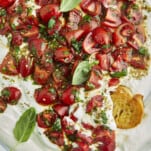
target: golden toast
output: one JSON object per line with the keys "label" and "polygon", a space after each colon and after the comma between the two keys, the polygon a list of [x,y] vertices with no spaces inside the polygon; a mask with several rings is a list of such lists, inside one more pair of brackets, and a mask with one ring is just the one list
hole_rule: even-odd
{"label": "golden toast", "polygon": [[133,95],[131,91],[128,87],[120,85],[115,91],[111,93],[111,97],[113,102],[113,114],[117,127],[123,129],[127,129],[132,128],[138,125],[141,121],[143,117],[144,112],[143,97],[142,95],[138,94]]}

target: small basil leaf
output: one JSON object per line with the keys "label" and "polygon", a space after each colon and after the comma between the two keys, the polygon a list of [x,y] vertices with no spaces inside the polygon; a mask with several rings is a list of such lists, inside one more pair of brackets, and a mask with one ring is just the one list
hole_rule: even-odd
{"label": "small basil leaf", "polygon": [[112,73],[111,76],[114,77],[119,78],[127,75],[127,70],[122,70],[124,71]]}
{"label": "small basil leaf", "polygon": [[51,29],[53,28],[56,22],[54,19],[50,19],[48,23],[48,28]]}
{"label": "small basil leaf", "polygon": [[139,52],[140,54],[145,56],[148,55],[148,49],[144,47],[140,47]]}
{"label": "small basil leaf", "polygon": [[17,141],[21,143],[22,142],[26,142],[29,138],[33,131],[36,124],[36,113],[35,108],[32,107],[30,108],[23,113],[17,122],[13,131],[15,137]]}
{"label": "small basil leaf", "polygon": [[61,1],[60,10],[62,12],[67,12],[71,10],[77,6],[82,0],[63,0]]}
{"label": "small basil leaf", "polygon": [[86,81],[87,81],[88,77],[89,77],[89,73],[91,69],[91,66],[88,61],[83,61],[81,62],[80,62],[74,72],[72,80],[72,84],[75,85],[79,85]]}

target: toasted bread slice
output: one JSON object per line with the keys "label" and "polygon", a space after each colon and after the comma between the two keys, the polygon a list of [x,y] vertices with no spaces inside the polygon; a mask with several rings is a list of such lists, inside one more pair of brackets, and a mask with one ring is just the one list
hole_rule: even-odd
{"label": "toasted bread slice", "polygon": [[124,86],[119,86],[116,90],[116,91],[111,94],[111,97],[113,101],[113,114],[117,127],[123,129],[127,129],[132,128],[138,125],[141,121],[144,113],[143,96],[139,94],[133,95],[130,89]]}

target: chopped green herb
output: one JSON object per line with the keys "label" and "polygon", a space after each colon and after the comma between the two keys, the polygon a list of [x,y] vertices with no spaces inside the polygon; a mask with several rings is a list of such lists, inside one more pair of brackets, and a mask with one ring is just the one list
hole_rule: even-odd
{"label": "chopped green herb", "polygon": [[61,122],[59,118],[58,118],[53,125],[52,128],[54,131],[60,131],[62,129],[61,124]]}
{"label": "chopped green herb", "polygon": [[15,24],[11,24],[12,29],[15,30],[16,28]]}
{"label": "chopped green herb", "polygon": [[0,16],[5,16],[6,14],[6,10],[4,9],[0,9]]}
{"label": "chopped green herb", "polygon": [[23,9],[21,5],[18,5],[16,8],[16,13],[21,14],[23,11]]}
{"label": "chopped green herb", "polygon": [[80,53],[82,48],[82,42],[80,41],[75,40],[77,39],[72,39],[71,44],[74,49],[77,53]]}
{"label": "chopped green herb", "polygon": [[120,72],[115,72],[110,75],[113,77],[119,78],[127,75],[127,70],[124,70]]}
{"label": "chopped green herb", "polygon": [[133,4],[132,7],[132,8],[136,10],[140,8],[139,7],[137,4]]}
{"label": "chopped green herb", "polygon": [[48,24],[48,28],[51,29],[53,28],[56,22],[55,19],[53,19],[53,18],[49,20]]}
{"label": "chopped green herb", "polygon": [[109,44],[104,45],[102,47],[103,49],[107,49],[111,47],[111,45]]}
{"label": "chopped green herb", "polygon": [[32,8],[30,7],[28,8],[27,9],[27,13],[29,16],[32,12]]}
{"label": "chopped green herb", "polygon": [[2,90],[2,96],[9,97],[10,93],[10,91],[8,90],[4,90],[6,89]]}
{"label": "chopped green herb", "polygon": [[86,15],[82,18],[82,22],[86,23],[84,22],[90,22],[91,18],[91,17],[92,16]]}
{"label": "chopped green herb", "polygon": [[101,111],[101,115],[102,121],[103,124],[107,124],[108,119],[105,111]]}

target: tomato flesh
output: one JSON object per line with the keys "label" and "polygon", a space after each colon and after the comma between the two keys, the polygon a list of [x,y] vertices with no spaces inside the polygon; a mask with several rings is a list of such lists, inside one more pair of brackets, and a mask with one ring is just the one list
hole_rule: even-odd
{"label": "tomato flesh", "polygon": [[19,89],[15,87],[11,86],[12,87],[6,87],[1,91],[3,100],[4,100],[8,103],[13,105],[18,103],[18,102],[21,97],[21,93],[20,89]]}

